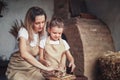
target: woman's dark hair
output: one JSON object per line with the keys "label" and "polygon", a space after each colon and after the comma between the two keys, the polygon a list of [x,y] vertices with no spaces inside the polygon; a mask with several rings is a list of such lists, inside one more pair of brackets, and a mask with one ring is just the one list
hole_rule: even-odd
{"label": "woman's dark hair", "polygon": [[28,14],[33,22],[34,20],[35,22],[35,17],[39,15],[44,15],[45,17],[45,21],[47,18],[45,11],[41,8],[39,7],[32,7],[28,10]]}
{"label": "woman's dark hair", "polygon": [[[40,15],[44,15],[45,17],[45,22],[47,18],[45,11],[41,8],[39,7],[34,6],[36,7],[33,7],[29,8],[29,9],[26,14],[24,22],[24,26],[28,31],[29,37],[29,41],[33,40],[33,31],[32,33],[33,29],[33,24],[35,20],[35,17]],[[44,29],[41,33],[40,31],[40,35],[45,32],[44,31]]]}

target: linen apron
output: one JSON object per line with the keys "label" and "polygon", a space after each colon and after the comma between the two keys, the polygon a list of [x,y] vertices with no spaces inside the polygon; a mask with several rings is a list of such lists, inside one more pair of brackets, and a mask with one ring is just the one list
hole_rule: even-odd
{"label": "linen apron", "polygon": [[[40,71],[41,70],[36,67],[32,65],[28,62],[23,59],[20,55],[20,52],[18,51],[14,53],[13,53],[10,58],[10,63],[9,61],[8,67],[6,73],[6,77],[7,75],[8,80],[45,80],[45,79],[42,75]],[[28,44],[27,43],[27,48],[29,52],[33,55],[39,54],[38,53],[39,51],[39,47],[38,46],[32,47]]]}
{"label": "linen apron", "polygon": [[[65,50],[65,47],[63,42],[61,38],[59,41],[59,44],[51,44],[49,43],[50,39],[50,37],[48,37],[46,41],[45,48],[45,53],[44,51],[45,58],[48,63],[50,63],[50,66],[48,67],[58,68],[59,64],[60,64],[61,60],[64,60],[64,67],[66,64],[66,56],[64,57],[62,56],[66,54],[64,54]],[[66,67],[65,67],[63,71],[66,70]]]}

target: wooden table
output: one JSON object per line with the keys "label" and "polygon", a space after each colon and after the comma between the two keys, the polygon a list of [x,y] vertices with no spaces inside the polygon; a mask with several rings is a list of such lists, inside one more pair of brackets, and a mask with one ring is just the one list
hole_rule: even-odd
{"label": "wooden table", "polygon": [[70,76],[66,76],[61,78],[51,77],[45,79],[47,80],[88,80],[88,78],[82,75],[76,75],[78,76],[72,75],[68,75]]}
{"label": "wooden table", "polygon": [[88,78],[86,76],[82,75],[76,75],[76,79],[74,80],[88,80]]}

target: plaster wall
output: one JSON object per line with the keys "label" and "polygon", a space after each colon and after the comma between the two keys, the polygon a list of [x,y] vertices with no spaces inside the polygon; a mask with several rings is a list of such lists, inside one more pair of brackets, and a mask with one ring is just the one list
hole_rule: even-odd
{"label": "plaster wall", "polygon": [[15,39],[9,32],[10,29],[13,24],[14,26],[14,21],[16,20],[20,21],[18,20],[22,20],[23,22],[26,13],[29,8],[33,6],[38,6],[44,9],[45,10],[48,17],[48,20],[50,20],[50,18],[51,18],[53,14],[53,10],[54,6],[53,0],[6,0],[7,2],[7,9],[5,9],[2,13],[3,17],[0,17],[0,56],[4,56],[3,55],[7,57],[5,58],[9,59],[10,56],[13,51],[14,51],[16,43]]}
{"label": "plaster wall", "polygon": [[119,38],[120,30],[120,0],[85,0],[86,2],[87,8],[89,13],[94,14],[95,15],[105,23],[107,24],[111,32],[114,43],[114,44],[116,51],[120,51],[120,36]]}

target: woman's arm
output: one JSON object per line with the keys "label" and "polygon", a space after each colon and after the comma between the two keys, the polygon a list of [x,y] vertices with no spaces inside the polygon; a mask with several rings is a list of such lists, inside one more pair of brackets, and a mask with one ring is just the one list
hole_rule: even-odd
{"label": "woman's arm", "polygon": [[25,59],[26,61],[35,66],[41,69],[48,70],[48,71],[52,69],[46,67],[43,65],[38,61],[37,60],[34,56],[33,56],[27,51],[27,47],[26,42],[27,42],[25,38],[21,37],[19,39],[19,47],[21,55],[21,57]]}

